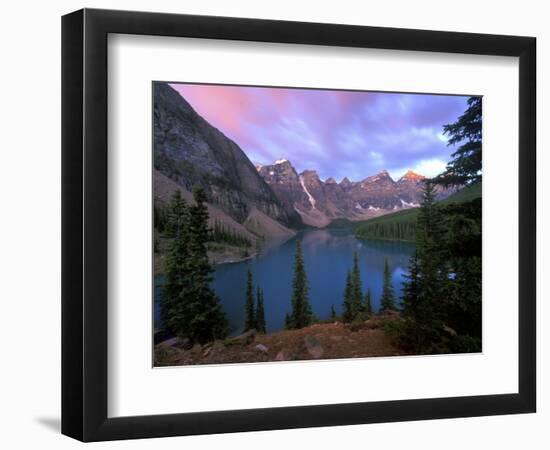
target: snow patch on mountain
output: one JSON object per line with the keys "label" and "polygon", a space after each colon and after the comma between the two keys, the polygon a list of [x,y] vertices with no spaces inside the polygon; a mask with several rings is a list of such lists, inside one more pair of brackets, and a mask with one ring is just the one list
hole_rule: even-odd
{"label": "snow patch on mountain", "polygon": [[282,164],[288,162],[288,160],[286,159],[279,159],[275,161],[274,164]]}
{"label": "snow patch on mountain", "polygon": [[312,209],[316,209],[315,206],[316,202],[314,198],[307,189],[304,182],[303,176],[300,175],[299,178],[301,185],[304,191],[308,197],[310,203],[312,207]]}
{"label": "snow patch on mountain", "polygon": [[420,205],[421,204],[415,203],[410,203],[405,201],[401,198],[399,198],[403,207],[408,207],[412,208],[415,207],[419,207]]}

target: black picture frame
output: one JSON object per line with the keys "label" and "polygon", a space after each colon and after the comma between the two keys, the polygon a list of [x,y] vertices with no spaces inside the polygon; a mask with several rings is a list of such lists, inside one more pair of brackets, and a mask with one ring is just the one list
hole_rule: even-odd
{"label": "black picture frame", "polygon": [[[93,441],[308,427],[495,415],[536,412],[536,76],[536,38],[528,37],[430,31],[234,18],[84,9],[62,17],[62,433],[83,441]],[[107,377],[107,193],[107,38],[109,33],[248,41],[489,55],[513,56],[519,58],[519,279],[518,303],[519,319],[519,393],[474,396],[273,408],[108,418],[107,413],[108,386]]]}

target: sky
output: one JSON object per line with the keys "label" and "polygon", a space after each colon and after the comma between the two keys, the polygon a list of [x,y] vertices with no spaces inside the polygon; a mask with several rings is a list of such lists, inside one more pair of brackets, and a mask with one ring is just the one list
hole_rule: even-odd
{"label": "sky", "polygon": [[288,159],[298,172],[308,169],[316,170],[322,180],[332,177],[339,182],[344,176],[353,181],[358,181],[386,169],[394,179],[399,179],[408,169],[430,178],[443,171],[453,151],[442,132],[443,125],[454,122],[465,110],[468,97],[458,96],[277,88],[212,85],[171,84],[191,105],[197,113],[240,146],[252,162],[266,165],[280,159]]}

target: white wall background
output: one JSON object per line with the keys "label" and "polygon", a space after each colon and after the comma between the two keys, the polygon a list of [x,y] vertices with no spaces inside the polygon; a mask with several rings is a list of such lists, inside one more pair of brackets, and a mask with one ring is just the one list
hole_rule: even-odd
{"label": "white wall background", "polygon": [[0,443],[3,448],[74,448],[83,445],[59,434],[60,402],[60,15],[82,7],[149,10],[167,12],[312,21],[536,36],[538,40],[539,260],[539,347],[539,412],[534,415],[511,416],[264,432],[94,444],[94,448],[192,448],[197,449],[298,448],[311,445],[321,449],[345,445],[374,448],[442,449],[514,448],[545,449],[550,447],[550,390],[545,382],[550,375],[549,329],[542,326],[550,320],[550,308],[543,301],[550,287],[543,275],[549,271],[549,260],[541,255],[549,249],[550,239],[541,232],[550,227],[548,209],[542,203],[549,193],[550,181],[543,179],[544,169],[550,169],[550,158],[541,151],[550,137],[545,125],[544,108],[549,106],[550,32],[544,2],[534,0],[489,2],[466,0],[445,3],[441,1],[415,1],[359,2],[351,0],[329,1],[305,1],[203,0],[199,2],[126,0],[98,1],[57,1],[53,2],[21,1],[4,3],[0,20],[1,45],[0,96],[0,200],[2,208],[0,223],[0,298],[4,306],[0,315],[0,341],[2,368],[0,375]]}

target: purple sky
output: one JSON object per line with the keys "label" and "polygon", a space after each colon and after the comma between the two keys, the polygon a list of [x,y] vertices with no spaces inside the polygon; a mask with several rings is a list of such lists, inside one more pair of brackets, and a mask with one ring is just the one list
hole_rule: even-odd
{"label": "purple sky", "polygon": [[450,158],[453,148],[447,146],[447,139],[442,134],[442,126],[455,120],[466,108],[467,97],[455,96],[314,90],[206,85],[171,84],[192,106],[200,115],[239,145],[253,162],[267,165],[280,158],[289,159],[298,172],[307,169],[315,169],[323,180],[331,176],[340,181],[345,175],[355,182],[385,169],[397,180],[409,169],[426,176],[433,176],[441,172]]}

